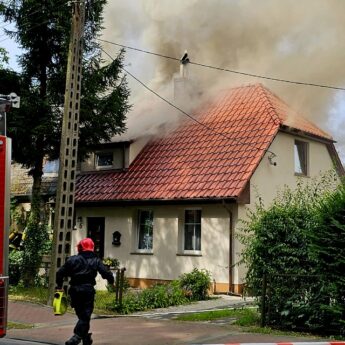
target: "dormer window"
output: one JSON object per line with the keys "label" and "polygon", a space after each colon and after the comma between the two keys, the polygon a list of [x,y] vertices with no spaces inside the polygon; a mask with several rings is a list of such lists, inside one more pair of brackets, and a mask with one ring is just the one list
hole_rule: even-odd
{"label": "dormer window", "polygon": [[81,163],[79,168],[81,172],[108,170],[123,171],[128,168],[129,162],[129,150],[130,142],[123,142],[117,143],[113,143],[106,143],[100,144],[94,147],[92,152],[89,157],[82,162]]}
{"label": "dormer window", "polygon": [[104,168],[112,168],[113,166],[113,161],[114,157],[113,156],[113,152],[102,152],[96,154],[96,167],[101,169]]}

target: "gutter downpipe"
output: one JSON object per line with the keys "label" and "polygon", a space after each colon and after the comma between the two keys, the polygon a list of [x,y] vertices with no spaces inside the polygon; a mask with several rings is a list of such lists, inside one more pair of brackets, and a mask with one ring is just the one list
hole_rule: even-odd
{"label": "gutter downpipe", "polygon": [[231,210],[228,206],[224,200],[222,200],[222,206],[225,208],[229,215],[229,289],[229,294],[234,294],[233,287],[233,215]]}

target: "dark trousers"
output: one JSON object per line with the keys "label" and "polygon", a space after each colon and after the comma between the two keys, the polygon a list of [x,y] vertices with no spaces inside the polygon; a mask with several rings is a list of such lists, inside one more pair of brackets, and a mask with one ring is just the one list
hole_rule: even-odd
{"label": "dark trousers", "polygon": [[95,291],[92,285],[85,284],[83,285],[71,286],[69,290],[69,294],[71,298],[71,305],[75,310],[76,314],[78,318],[78,321],[74,329],[74,333],[82,338],[86,337],[90,328],[90,323],[91,315],[93,311],[94,307],[94,303]]}

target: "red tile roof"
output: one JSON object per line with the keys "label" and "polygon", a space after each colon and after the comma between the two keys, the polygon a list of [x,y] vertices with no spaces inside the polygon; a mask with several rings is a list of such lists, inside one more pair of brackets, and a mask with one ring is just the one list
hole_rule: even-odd
{"label": "red tile roof", "polygon": [[260,84],[231,89],[222,93],[212,102],[193,115],[203,126],[189,119],[171,133],[161,138],[156,139],[144,147],[126,172],[97,172],[79,175],[77,183],[76,202],[82,202],[166,199],[164,200],[231,198],[238,198],[281,126],[288,126],[328,140],[333,140],[330,136],[292,110],[281,100]]}

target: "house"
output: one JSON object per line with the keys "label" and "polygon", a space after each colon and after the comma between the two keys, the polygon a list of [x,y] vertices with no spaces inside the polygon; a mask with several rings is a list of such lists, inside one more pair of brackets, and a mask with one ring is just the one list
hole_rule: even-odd
{"label": "house", "polygon": [[[11,197],[15,202],[18,209],[21,213],[23,223],[27,218],[31,209],[31,197],[33,181],[32,176],[29,175],[29,169],[25,168],[20,164],[13,162],[11,164]],[[44,162],[42,179],[41,192],[42,201],[45,203],[45,215],[49,228],[52,227],[54,215],[53,208],[55,204],[55,198],[57,185],[58,169],[58,160],[50,161],[45,160]],[[24,224],[17,225],[12,222],[11,230],[21,233],[23,232]]]}
{"label": "house", "polygon": [[295,112],[284,102],[261,84],[235,88],[221,92],[193,115],[198,122],[187,119],[172,131],[148,141],[146,139],[113,143],[101,147],[83,164],[77,181],[76,200],[77,226],[72,235],[74,243],[87,235],[96,241],[96,250],[102,257],[116,257],[127,270],[126,274],[133,286],[145,287],[159,281],[172,280],[196,267],[210,270],[214,284],[213,289],[217,292],[241,292],[245,272],[243,267],[237,265],[241,246],[235,235],[239,228],[239,220],[246,217],[247,209],[255,203],[256,193],[269,203],[274,197],[278,189],[285,185],[294,186],[299,178],[308,178],[335,167],[340,175],[345,174],[331,136]]}

